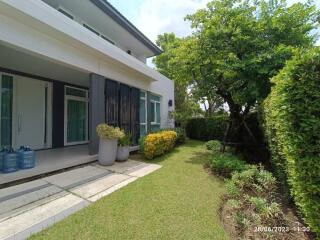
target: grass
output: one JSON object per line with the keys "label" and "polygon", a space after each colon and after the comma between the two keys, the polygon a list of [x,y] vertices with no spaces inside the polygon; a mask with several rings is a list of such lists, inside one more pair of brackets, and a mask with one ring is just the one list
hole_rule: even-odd
{"label": "grass", "polygon": [[118,239],[124,240],[129,239],[149,240],[154,239],[199,239],[222,240],[228,238],[219,219],[218,212],[220,201],[220,196],[225,193],[224,185],[220,180],[204,171],[203,166],[208,155],[202,142],[194,141],[188,141],[186,144],[175,149],[169,154],[153,161],[163,166],[161,169],[132,183],[124,188],[106,197],[49,228],[31,237],[32,240],[45,239]]}

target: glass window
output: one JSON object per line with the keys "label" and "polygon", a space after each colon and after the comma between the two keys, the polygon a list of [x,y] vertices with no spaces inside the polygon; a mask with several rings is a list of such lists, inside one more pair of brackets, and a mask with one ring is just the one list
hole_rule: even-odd
{"label": "glass window", "polygon": [[86,24],[83,24],[83,26],[92,32],[99,36],[100,36],[99,32],[98,32],[94,29]]}
{"label": "glass window", "polygon": [[150,111],[151,117],[151,123],[155,123],[156,121],[156,113],[155,102],[151,102],[151,113]]}
{"label": "glass window", "polygon": [[146,109],[145,105],[146,101],[142,99],[140,99],[140,123],[146,123]]}
{"label": "glass window", "polygon": [[75,18],[73,16],[61,8],[60,8],[57,10],[69,18],[73,20]]}
{"label": "glass window", "polygon": [[155,125],[151,125],[151,132],[158,131],[160,128],[160,124],[153,124]]}
{"label": "glass window", "polygon": [[66,89],[66,95],[68,95],[73,96],[86,98],[87,96],[87,91],[85,90],[80,89],[76,88],[68,87]]}
{"label": "glass window", "polygon": [[140,125],[140,137],[145,136],[147,133],[146,129],[146,125]]}
{"label": "glass window", "polygon": [[160,123],[160,104],[158,101],[156,104],[156,123]]}
{"label": "glass window", "polygon": [[83,142],[87,140],[86,138],[87,124],[87,103],[83,101],[79,101],[70,99],[67,102],[67,142],[70,143],[79,142]]}
{"label": "glass window", "polygon": [[13,79],[11,76],[3,75],[2,76],[0,89],[1,89],[0,97],[1,96],[1,119],[0,123],[1,129],[0,146],[11,146],[12,136],[12,116],[13,94]]}

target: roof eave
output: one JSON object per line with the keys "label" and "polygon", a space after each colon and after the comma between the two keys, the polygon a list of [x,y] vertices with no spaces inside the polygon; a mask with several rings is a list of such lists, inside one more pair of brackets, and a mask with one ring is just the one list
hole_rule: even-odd
{"label": "roof eave", "polygon": [[149,49],[154,53],[154,56],[161,54],[163,51],[150,40],[127,19],[114,7],[107,1],[105,0],[90,0],[90,1],[103,11],[106,14],[110,17],[130,33],[141,42]]}

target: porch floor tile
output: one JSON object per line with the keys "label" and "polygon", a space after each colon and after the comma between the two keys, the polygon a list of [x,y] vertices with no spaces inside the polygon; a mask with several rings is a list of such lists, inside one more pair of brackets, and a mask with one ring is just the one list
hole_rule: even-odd
{"label": "porch floor tile", "polygon": [[3,189],[0,189],[0,240],[5,239],[25,239],[34,233],[38,232],[77,211],[127,185],[141,177],[159,169],[161,165],[143,163],[138,161],[129,160],[122,163],[116,163],[112,166],[101,166],[95,163],[48,177]]}

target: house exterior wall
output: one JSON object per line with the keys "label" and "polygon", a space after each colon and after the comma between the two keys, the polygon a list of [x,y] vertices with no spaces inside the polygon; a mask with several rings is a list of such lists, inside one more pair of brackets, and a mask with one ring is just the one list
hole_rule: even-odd
{"label": "house exterior wall", "polygon": [[41,1],[33,0],[25,1],[9,0],[5,0],[0,3],[0,41],[4,44],[52,62],[67,66],[86,73],[93,73],[128,85],[143,90],[156,94],[161,96],[161,127],[166,127],[173,126],[173,122],[168,117],[168,111],[173,109],[168,109],[168,100],[174,100],[174,85],[172,81],[116,47],[84,29],[78,24],[67,18],[58,18],[59,14],[56,10],[51,8]]}

